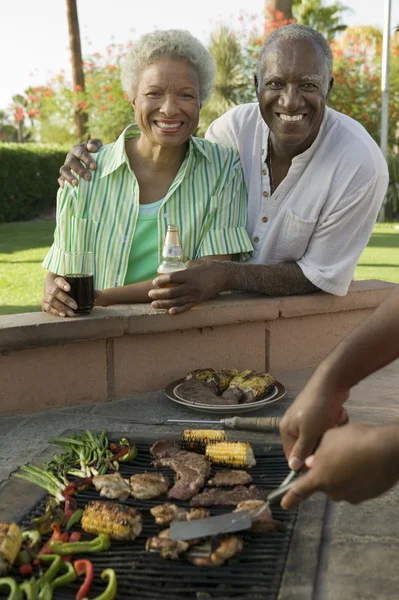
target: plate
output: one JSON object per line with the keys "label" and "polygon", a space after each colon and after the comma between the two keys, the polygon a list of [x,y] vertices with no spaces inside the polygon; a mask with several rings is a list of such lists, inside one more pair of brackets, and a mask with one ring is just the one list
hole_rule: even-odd
{"label": "plate", "polygon": [[265,398],[252,403],[248,403],[222,406],[215,406],[204,404],[195,403],[182,397],[179,393],[179,386],[184,382],[184,378],[171,382],[165,389],[165,395],[171,400],[181,405],[191,409],[197,412],[221,414],[235,414],[257,410],[284,397],[286,391],[284,385],[276,380],[274,389],[269,392]]}

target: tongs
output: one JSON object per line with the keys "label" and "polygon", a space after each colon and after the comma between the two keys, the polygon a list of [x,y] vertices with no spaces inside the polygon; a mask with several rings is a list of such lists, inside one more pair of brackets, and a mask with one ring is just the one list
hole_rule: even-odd
{"label": "tongs", "polygon": [[278,503],[285,494],[295,483],[296,471],[291,471],[279,487],[272,491],[268,496],[267,501],[259,510],[252,514],[246,511],[231,512],[216,516],[191,521],[179,522],[172,522],[170,529],[170,538],[174,540],[182,540],[182,541],[211,536],[243,530],[250,528],[254,520],[260,517],[260,515],[272,505]]}

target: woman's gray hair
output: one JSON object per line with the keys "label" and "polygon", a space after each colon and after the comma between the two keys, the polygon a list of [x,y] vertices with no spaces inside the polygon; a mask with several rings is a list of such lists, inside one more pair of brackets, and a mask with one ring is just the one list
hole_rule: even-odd
{"label": "woman's gray hair", "polygon": [[327,39],[318,31],[308,26],[300,24],[294,23],[277,28],[267,36],[262,45],[258,58],[256,71],[258,83],[258,92],[260,92],[263,86],[262,81],[265,61],[265,57],[271,44],[278,41],[283,40],[295,41],[301,39],[316,43],[320,46],[325,56],[325,66],[323,82],[326,88],[333,75],[333,55]]}
{"label": "woman's gray hair", "polygon": [[194,67],[199,77],[200,99],[201,103],[208,99],[212,91],[215,73],[215,65],[213,57],[201,42],[186,30],[159,30],[143,35],[134,45],[123,61],[121,72],[122,87],[131,99],[136,95],[141,73],[147,66],[158,60],[167,59],[184,59]]}

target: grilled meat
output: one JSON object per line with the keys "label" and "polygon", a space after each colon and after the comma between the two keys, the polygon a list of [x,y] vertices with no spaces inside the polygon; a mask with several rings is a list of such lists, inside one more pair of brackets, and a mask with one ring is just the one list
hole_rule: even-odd
{"label": "grilled meat", "polygon": [[237,486],[229,490],[217,488],[205,488],[202,493],[198,494],[191,499],[190,505],[196,507],[203,506],[203,507],[215,505],[236,505],[245,500],[266,500],[268,495],[268,490],[259,488],[253,485],[248,487],[241,486]]}
{"label": "grilled meat", "polygon": [[216,394],[220,394],[226,390],[232,378],[238,374],[237,369],[222,369],[216,370],[212,368],[208,368],[206,369],[198,369],[187,373],[185,379],[187,380],[194,379],[204,383],[208,387]]}
{"label": "grilled meat", "polygon": [[231,487],[239,485],[246,485],[252,481],[252,477],[248,472],[241,470],[229,469],[225,469],[217,472],[207,483],[208,486],[213,487]]}
{"label": "grilled meat", "polygon": [[142,532],[142,517],[140,513],[133,508],[118,503],[97,501],[90,501],[86,506],[81,521],[81,525],[84,531],[97,535],[101,533],[108,534],[112,539],[126,541],[133,541]]}
{"label": "grilled meat", "polygon": [[210,515],[209,510],[202,508],[194,508],[188,511],[174,504],[161,504],[150,509],[151,514],[154,516],[156,524],[163,526],[168,525],[175,521],[179,521],[194,520],[209,517]]}
{"label": "grilled meat", "polygon": [[166,526],[175,521],[186,521],[188,512],[183,508],[179,507],[174,504],[162,504],[154,507],[150,509],[151,514],[154,516],[156,524],[162,526]]}
{"label": "grilled meat", "polygon": [[132,496],[136,499],[152,499],[167,493],[170,486],[170,480],[161,473],[144,473],[142,474],[136,474],[130,477],[130,487]]}
{"label": "grilled meat", "polygon": [[252,467],[256,465],[256,461],[254,455],[252,447],[248,442],[217,442],[206,445],[205,456],[212,462],[218,464],[223,464],[228,466],[241,467]]}
{"label": "grilled meat", "polygon": [[253,370],[244,370],[236,375],[230,382],[228,388],[223,392],[222,397],[227,400],[235,400],[238,404],[243,396],[243,392],[240,386],[247,380],[254,376],[257,373]]}
{"label": "grilled meat", "polygon": [[101,475],[93,477],[92,481],[97,491],[100,491],[100,496],[112,499],[116,499],[125,500],[130,494],[130,487],[128,481],[122,478],[119,472],[111,474]]}
{"label": "grilled meat", "polygon": [[224,399],[223,397],[219,396],[204,383],[195,379],[190,379],[182,383],[179,388],[179,391],[185,399],[198,404],[221,405],[238,404],[238,400],[234,399]]}
{"label": "grilled meat", "polygon": [[145,548],[147,552],[158,552],[162,558],[172,560],[178,560],[181,554],[187,551],[190,545],[187,541],[173,540],[169,538],[170,530],[166,529],[157,536],[152,537],[147,540]]}
{"label": "grilled meat", "polygon": [[[225,536],[221,541],[214,551],[211,547],[209,556],[196,556],[197,551],[195,546],[193,547],[186,553],[186,557],[189,562],[197,566],[208,567],[221,566],[228,560],[243,550],[243,542],[235,536]],[[213,542],[212,540],[208,543],[212,546]]]}
{"label": "grilled meat", "polygon": [[170,467],[175,473],[175,483],[168,493],[168,497],[180,500],[188,500],[198,492],[204,485],[205,481],[210,476],[210,465],[204,456],[194,453],[181,450],[177,444],[167,440],[160,440],[153,445],[150,452],[154,459],[153,464],[157,467]]}
{"label": "grilled meat", "polygon": [[266,396],[268,392],[272,389],[275,384],[275,378],[269,373],[259,373],[251,378],[243,382],[239,387],[243,393],[240,403],[251,403],[261,399],[261,398]]}
{"label": "grilled meat", "polygon": [[[264,533],[268,532],[281,531],[285,529],[284,524],[278,520],[274,520],[270,508],[266,508],[262,514],[257,518],[253,520],[251,528],[252,531]],[[247,500],[239,503],[234,512],[246,511],[252,515],[265,505],[264,500]]]}
{"label": "grilled meat", "polygon": [[0,521],[0,575],[4,575],[9,571],[15,560],[22,544],[22,533],[19,527],[14,523],[4,522]]}

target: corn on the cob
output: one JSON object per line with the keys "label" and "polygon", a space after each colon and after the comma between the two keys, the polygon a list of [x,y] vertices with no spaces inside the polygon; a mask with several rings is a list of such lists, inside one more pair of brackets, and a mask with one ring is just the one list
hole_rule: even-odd
{"label": "corn on the cob", "polygon": [[112,539],[128,541],[132,541],[142,532],[142,517],[140,513],[133,508],[117,503],[112,502],[90,501],[85,508],[81,521],[81,525],[84,531],[98,535],[101,533],[108,534]]}
{"label": "corn on the cob", "polygon": [[11,567],[14,562],[22,544],[22,533],[19,527],[14,523],[0,522],[0,575],[5,575]]}
{"label": "corn on the cob", "polygon": [[201,429],[197,430],[186,430],[182,433],[180,444],[181,448],[187,451],[191,451],[203,453],[205,452],[206,445],[209,443],[221,442],[226,440],[226,435],[224,430],[204,430]]}
{"label": "corn on the cob", "polygon": [[251,444],[244,442],[220,442],[220,443],[207,444],[205,454],[207,459],[214,463],[237,467],[251,467],[255,466],[256,462]]}

